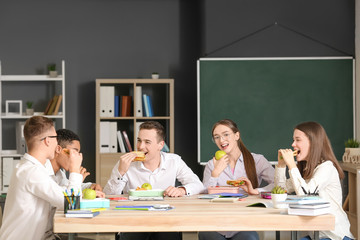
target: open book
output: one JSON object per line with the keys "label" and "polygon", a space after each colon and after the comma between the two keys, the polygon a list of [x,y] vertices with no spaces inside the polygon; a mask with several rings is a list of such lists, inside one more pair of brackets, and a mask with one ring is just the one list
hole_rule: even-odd
{"label": "open book", "polygon": [[245,206],[248,207],[258,207],[269,208],[273,208],[273,205],[271,201],[262,201],[254,203],[253,203],[249,205]]}

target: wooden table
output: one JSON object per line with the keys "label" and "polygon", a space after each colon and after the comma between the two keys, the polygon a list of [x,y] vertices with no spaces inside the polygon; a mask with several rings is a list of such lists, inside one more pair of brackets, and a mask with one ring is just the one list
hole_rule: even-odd
{"label": "wooden table", "polygon": [[[334,229],[335,223],[335,219],[333,215],[325,215],[313,217],[305,216],[287,215],[287,209],[282,209],[251,207],[245,207],[252,203],[262,201],[272,201],[259,198],[258,196],[250,196],[243,201],[239,201],[235,203],[227,203],[211,202],[205,199],[198,199],[198,195],[189,197],[173,198],[167,198],[163,201],[133,201],[119,202],[111,201],[111,206],[109,210],[103,211],[97,216],[91,219],[79,218],[65,218],[63,213],[58,211],[54,218],[54,233],[85,233],[118,232],[156,232],[160,231],[167,232],[171,231],[178,232],[191,232],[196,233],[200,231],[309,231],[330,230]],[[176,208],[168,211],[145,211],[123,210],[113,210],[116,205],[150,205],[159,203],[164,204],[169,204]]]}

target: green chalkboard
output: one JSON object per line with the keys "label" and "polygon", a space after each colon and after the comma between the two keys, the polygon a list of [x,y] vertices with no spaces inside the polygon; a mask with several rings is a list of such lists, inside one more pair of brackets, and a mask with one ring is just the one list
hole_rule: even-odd
{"label": "green chalkboard", "polygon": [[277,150],[281,148],[291,148],[293,129],[297,124],[306,121],[316,121],[323,125],[330,139],[337,158],[341,160],[344,149],[344,141],[353,136],[353,58],[307,58],[229,59],[199,59],[198,64],[198,162],[204,164],[213,157],[217,147],[211,140],[211,130],[214,123],[225,118],[229,118],[236,122],[240,130],[242,139],[247,147],[252,152],[262,154],[270,161],[277,161]]}

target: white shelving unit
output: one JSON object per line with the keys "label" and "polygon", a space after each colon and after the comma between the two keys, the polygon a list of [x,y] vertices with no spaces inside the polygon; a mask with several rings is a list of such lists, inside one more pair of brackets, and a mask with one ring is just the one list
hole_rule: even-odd
{"label": "white shelving unit", "polygon": [[[4,92],[7,91],[7,85],[16,86],[16,88],[20,89],[33,83],[38,84],[35,86],[47,86],[50,92],[34,92],[33,94],[41,97],[44,95],[44,101],[49,101],[49,96],[53,96],[55,94],[62,94],[62,100],[58,115],[46,115],[46,117],[53,119],[56,123],[56,128],[65,128],[65,99],[66,101],[65,92],[65,62],[64,59],[61,63],[61,74],[54,78],[47,75],[3,75],[2,70],[1,61],[0,64],[0,139],[0,193],[7,193],[8,184],[12,171],[11,166],[15,166],[16,162],[19,161],[23,154],[17,152],[16,147],[13,149],[4,149],[4,141],[9,139],[8,133],[4,133],[4,125],[14,127],[9,131],[15,136],[15,131],[10,131],[12,130],[16,129],[16,121],[25,121],[32,116],[24,114],[23,109],[20,110],[22,114],[6,114],[5,109],[5,101],[14,99],[4,99]],[[43,112],[35,112],[34,115],[43,115]],[[16,146],[16,136],[13,145]],[[24,101],[24,99],[17,99]],[[7,124],[3,123],[7,122]]]}

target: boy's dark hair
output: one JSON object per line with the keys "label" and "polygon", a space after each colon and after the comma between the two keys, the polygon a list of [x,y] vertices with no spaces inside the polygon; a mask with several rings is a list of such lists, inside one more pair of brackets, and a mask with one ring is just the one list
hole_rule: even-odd
{"label": "boy's dark hair", "polygon": [[165,141],[165,130],[164,128],[159,122],[155,121],[146,121],[140,125],[139,130],[145,129],[149,130],[154,129],[156,131],[159,143],[161,141]]}
{"label": "boy's dark hair", "polygon": [[80,142],[80,140],[79,136],[72,131],[67,129],[60,129],[56,131],[57,133],[57,137],[58,145],[59,145],[63,148],[64,148],[68,145],[71,144],[72,141],[76,140]]}

